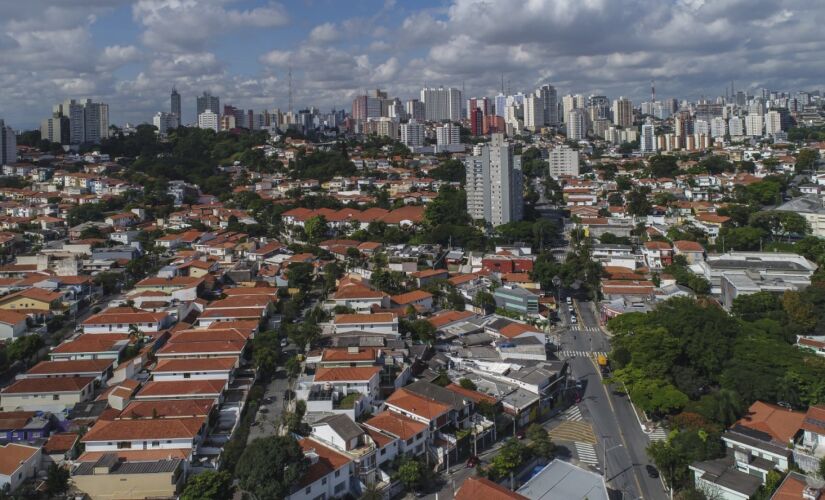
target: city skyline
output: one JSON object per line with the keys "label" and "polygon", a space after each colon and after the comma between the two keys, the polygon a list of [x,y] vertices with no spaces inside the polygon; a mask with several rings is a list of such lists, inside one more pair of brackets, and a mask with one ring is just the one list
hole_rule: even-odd
{"label": "city skyline", "polygon": [[379,87],[402,99],[415,97],[424,85],[465,88],[465,97],[496,95],[503,84],[513,92],[528,91],[548,83],[565,93],[624,95],[637,102],[650,94],[650,80],[655,78],[658,96],[694,99],[721,95],[733,80],[737,89],[818,90],[823,70],[810,63],[823,45],[816,28],[825,18],[825,7],[794,2],[728,2],[634,0],[617,5],[600,0],[588,2],[536,1],[513,13],[504,1],[399,2],[370,0],[347,6],[325,1],[275,3],[264,0],[137,0],[74,0],[60,4],[38,0],[0,7],[0,57],[13,62],[5,68],[0,104],[6,122],[19,129],[35,128],[48,110],[42,103],[88,98],[110,103],[113,124],[149,122],[156,111],[168,109],[168,96],[173,87],[181,93],[184,124],[195,122],[195,97],[207,91],[240,108],[288,109],[288,72],[292,68],[294,107],[348,108],[354,96]]}

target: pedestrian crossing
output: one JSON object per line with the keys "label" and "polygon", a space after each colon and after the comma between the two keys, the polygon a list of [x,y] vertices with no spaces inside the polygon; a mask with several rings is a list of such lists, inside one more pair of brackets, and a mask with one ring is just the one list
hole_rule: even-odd
{"label": "pedestrian crossing", "polygon": [[593,466],[598,466],[599,461],[596,453],[594,445],[588,443],[576,442],[574,444],[576,451],[577,456],[579,461],[587,464]]}
{"label": "pedestrian crossing", "polygon": [[568,421],[582,421],[583,417],[581,411],[579,407],[574,405],[569,408],[562,413],[563,418]]}
{"label": "pedestrian crossing", "polygon": [[561,351],[557,351],[556,356],[560,359],[567,359],[575,357],[586,357],[590,356],[595,357],[602,355],[606,356],[608,352],[598,351],[586,351],[566,350]]}
{"label": "pedestrian crossing", "polygon": [[586,326],[570,325],[569,329],[571,333],[597,333],[601,331],[600,327],[596,326]]}
{"label": "pedestrian crossing", "polygon": [[653,432],[651,432],[649,436],[651,441],[663,441],[667,439],[668,435],[667,431],[660,427],[656,427]]}

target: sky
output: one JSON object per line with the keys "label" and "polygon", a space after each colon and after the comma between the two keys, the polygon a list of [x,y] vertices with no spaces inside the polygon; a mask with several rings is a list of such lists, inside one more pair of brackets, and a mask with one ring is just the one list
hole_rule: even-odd
{"label": "sky", "polygon": [[657,96],[693,99],[722,95],[734,80],[736,89],[822,90],[825,3],[806,0],[145,0],[0,0],[0,118],[16,129],[35,128],[51,111],[52,105],[69,98],[90,98],[109,103],[112,124],[149,122],[156,111],[169,111],[169,93],[173,86],[182,94],[184,123],[195,121],[195,96],[206,90],[221,97],[221,103],[258,110],[288,107],[288,70],[292,67],[294,109],[313,105],[323,110],[350,108],[352,97],[378,87],[402,99],[416,97],[422,85],[466,88],[466,97],[494,95],[500,91],[502,76],[511,92],[530,91],[543,84],[553,84],[559,92],[632,97],[636,102],[649,98],[651,79],[655,79]]}

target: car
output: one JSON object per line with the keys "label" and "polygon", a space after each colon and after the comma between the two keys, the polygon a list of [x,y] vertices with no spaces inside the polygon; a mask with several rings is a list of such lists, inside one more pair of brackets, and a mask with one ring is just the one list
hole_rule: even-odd
{"label": "car", "polygon": [[466,463],[467,467],[469,468],[473,468],[477,466],[480,461],[479,457],[474,455],[471,455],[468,459]]}
{"label": "car", "polygon": [[571,305],[572,301],[571,297],[567,296],[569,297],[566,297],[566,303]]}
{"label": "car", "polygon": [[523,430],[518,430],[516,433],[516,438],[520,440],[524,439],[526,435],[524,430],[522,429]]}
{"label": "car", "polygon": [[576,324],[577,324],[577,320],[576,316],[571,316],[571,323]]}
{"label": "car", "polygon": [[285,338],[281,340],[280,345],[282,348],[287,346],[288,344],[288,339]]}
{"label": "car", "polygon": [[649,476],[650,477],[655,479],[659,477],[659,471],[652,465],[649,464],[645,466],[646,471]]}

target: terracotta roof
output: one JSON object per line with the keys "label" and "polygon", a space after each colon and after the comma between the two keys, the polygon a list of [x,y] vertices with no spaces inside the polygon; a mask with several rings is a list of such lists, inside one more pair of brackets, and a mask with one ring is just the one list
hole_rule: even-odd
{"label": "terracotta roof", "polygon": [[194,354],[201,353],[240,353],[244,348],[247,342],[236,340],[224,340],[222,341],[188,342],[169,342],[160,349],[157,353],[158,355],[173,354],[186,354],[190,353]]}
{"label": "terracotta roof", "polygon": [[332,299],[380,299],[387,295],[383,291],[374,290],[364,285],[358,284],[348,284],[340,287],[333,295]]}
{"label": "terracotta roof", "polygon": [[376,415],[365,422],[365,425],[384,431],[397,437],[402,440],[407,440],[427,429],[427,425],[387,410]]}
{"label": "terracotta roof", "polygon": [[121,324],[156,323],[160,322],[169,316],[167,313],[146,311],[130,307],[117,307],[110,308],[88,318],[81,324],[86,325],[111,324]]}
{"label": "terracotta roof", "polygon": [[110,352],[115,350],[115,345],[119,342],[130,339],[127,334],[84,334],[72,340],[62,343],[53,349],[51,353],[64,354],[94,352]]}
{"label": "terracotta roof", "polygon": [[176,276],[178,277],[170,278],[154,277],[146,278],[135,285],[135,287],[146,287],[169,286],[175,286],[187,288],[196,286],[200,284],[204,281],[203,278],[190,277]]}
{"label": "terracotta roof", "polygon": [[232,370],[238,362],[238,357],[217,357],[215,358],[186,358],[164,359],[159,360],[156,367],[152,370],[153,373],[174,372],[204,371],[223,370]]}
{"label": "terracotta roof", "polygon": [[645,248],[652,250],[667,250],[671,249],[671,245],[664,241],[646,241],[644,244]]}
{"label": "terracotta roof", "polygon": [[466,479],[455,495],[455,500],[528,500],[528,498],[505,488],[485,478],[471,476]]}
{"label": "terracotta roof", "polygon": [[704,252],[704,247],[699,243],[694,241],[684,240],[679,240],[674,242],[674,248],[680,251],[685,252]]}
{"label": "terracotta roof", "polygon": [[60,453],[64,453],[72,449],[79,439],[79,435],[75,433],[68,433],[58,433],[52,434],[44,445],[43,452],[50,455]]}
{"label": "terracotta roof", "polygon": [[330,368],[322,367],[316,370],[314,378],[314,382],[329,382],[352,381],[368,381],[381,371],[381,367],[334,367]]}
{"label": "terracotta roof", "polygon": [[812,406],[808,408],[801,426],[802,429],[821,435],[825,436],[825,406]]}
{"label": "terracotta roof", "polygon": [[790,472],[785,478],[777,489],[770,498],[772,500],[802,500],[806,498],[803,494],[808,485],[806,478],[804,475],[794,472]]}
{"label": "terracotta roof", "polygon": [[224,299],[213,301],[207,306],[211,309],[240,308],[255,308],[268,307],[272,302],[273,297],[268,294],[261,294],[259,295],[242,295],[234,296]]}
{"label": "terracotta roof", "polygon": [[450,410],[449,406],[440,403],[418,395],[402,388],[394,391],[386,401],[387,404],[400,408],[408,412],[431,420]]}
{"label": "terracotta roof", "polygon": [[768,434],[776,441],[784,443],[788,443],[801,427],[806,415],[805,413],[790,410],[774,405],[758,401],[757,400],[749,409],[745,416],[735,423],[739,425]]}
{"label": "terracotta roof", "polygon": [[30,419],[37,415],[35,411],[8,411],[6,412],[0,412],[0,430],[10,430],[23,428],[28,423]]}
{"label": "terracotta roof", "polygon": [[394,322],[395,316],[390,313],[378,313],[374,314],[340,314],[335,316],[335,324],[349,324],[372,323],[389,323]]}
{"label": "terracotta roof", "polygon": [[325,348],[322,354],[322,362],[340,362],[363,361],[373,361],[377,359],[379,351],[377,349],[370,347],[360,347],[352,353],[349,348],[344,347],[340,348]]}
{"label": "terracotta roof", "polygon": [[76,360],[54,361],[44,361],[40,362],[26,372],[26,375],[45,375],[64,374],[87,373],[101,373],[108,368],[112,366],[115,360],[111,359],[99,359],[97,360]]}
{"label": "terracotta roof", "polygon": [[391,296],[391,300],[395,303],[401,305],[409,304],[415,302],[433,298],[433,295],[431,293],[421,290],[416,290],[410,292]]}
{"label": "terracotta roof", "polygon": [[710,223],[717,224],[722,224],[729,221],[731,217],[716,215],[718,214],[705,213],[701,213],[697,215],[695,217],[698,221]]}
{"label": "terracotta roof", "polygon": [[472,273],[466,274],[460,274],[450,277],[447,281],[451,284],[455,286],[465,283],[474,281],[474,280],[478,279],[479,275]]}
{"label": "terracotta roof", "polygon": [[475,316],[475,314],[469,311],[462,311],[448,310],[437,314],[428,319],[428,322],[436,328],[440,328],[446,325],[459,321],[466,320]]}
{"label": "terracotta roof", "polygon": [[266,295],[276,297],[278,292],[277,288],[271,287],[237,287],[235,288],[228,288],[223,290],[223,294],[229,297],[248,295]]}
{"label": "terracotta roof", "polygon": [[93,382],[94,377],[55,377],[53,378],[30,378],[17,380],[12,384],[4,389],[0,390],[0,394],[16,394],[39,393],[79,392],[82,389]]}
{"label": "terracotta roof", "polygon": [[5,302],[12,298],[22,297],[45,302],[52,302],[62,298],[63,294],[59,292],[52,292],[44,289],[33,287],[18,292],[7,295],[1,299]]}
{"label": "terracotta roof", "polygon": [[150,440],[185,438],[192,438],[198,434],[205,421],[205,417],[188,417],[190,418],[167,419],[135,419],[104,421],[97,421],[82,438],[80,442],[113,441]]}
{"label": "terracotta roof", "polygon": [[223,341],[245,341],[251,336],[251,332],[244,331],[231,327],[223,327],[230,322],[218,322],[209,326],[219,325],[219,327],[203,329],[188,329],[175,332],[169,340],[170,343],[183,343],[200,342]]}
{"label": "terracotta roof", "polygon": [[298,442],[305,454],[312,451],[318,456],[318,460],[309,466],[298,484],[299,489],[309,485],[346,465],[351,462],[350,458],[314,440],[305,437]]}
{"label": "terracotta roof", "polygon": [[525,333],[531,332],[534,333],[543,333],[539,329],[527,324],[513,322],[502,328],[498,331],[501,335],[511,339],[519,336]]}
{"label": "terracotta roof", "polygon": [[11,443],[4,446],[0,446],[0,473],[6,476],[10,476],[21,467],[21,463],[31,459],[34,455],[40,451],[40,447],[29,446],[15,443]]}
{"label": "terracotta roof", "polygon": [[27,316],[23,314],[10,310],[6,310],[0,309],[0,323],[11,325],[15,325],[26,322]]}
{"label": "terracotta roof", "polygon": [[190,399],[186,400],[137,401],[130,402],[117,418],[123,419],[144,418],[176,418],[202,416],[207,416],[215,405],[215,399]]}
{"label": "terracotta roof", "polygon": [[467,389],[455,383],[450,383],[445,388],[454,392],[462,396],[470,399],[477,403],[485,401],[491,404],[495,404],[499,401],[496,398],[475,390]]}
{"label": "terracotta roof", "polygon": [[213,395],[220,394],[223,390],[227,382],[224,380],[193,380],[170,381],[152,381],[146,384],[137,396],[142,398],[156,396],[172,396]]}

